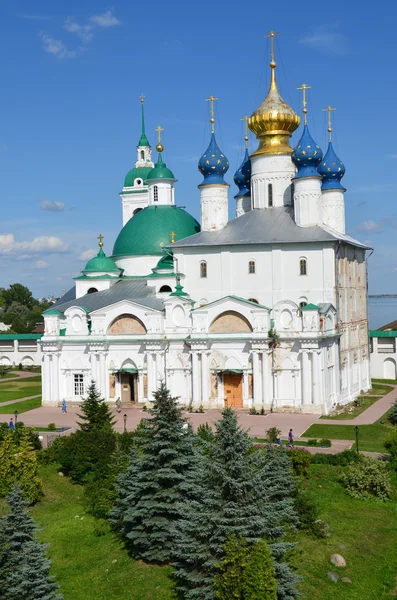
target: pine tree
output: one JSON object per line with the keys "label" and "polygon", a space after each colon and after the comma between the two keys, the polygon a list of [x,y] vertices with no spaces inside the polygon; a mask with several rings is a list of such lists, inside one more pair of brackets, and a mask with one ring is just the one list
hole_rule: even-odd
{"label": "pine tree", "polygon": [[46,546],[40,543],[36,536],[37,528],[27,509],[28,502],[24,499],[21,487],[15,484],[13,488],[7,497],[7,503],[11,511],[0,520],[0,588],[2,592],[2,600],[62,600],[63,596],[57,593],[58,587],[49,573],[50,567],[50,561],[45,557]]}
{"label": "pine tree", "polygon": [[35,502],[42,496],[42,482],[38,474],[38,468],[37,457],[30,439],[30,434],[29,430],[22,429],[18,441],[13,431],[9,431],[0,445],[0,496],[6,496],[12,488],[14,481],[19,483],[25,496],[30,504]]}
{"label": "pine tree", "polygon": [[185,421],[182,417],[181,410],[165,385],[161,385],[154,395],[154,403],[151,412],[153,418],[148,421],[146,433],[141,437],[141,454],[134,450],[131,455],[130,465],[126,473],[119,478],[118,491],[119,498],[111,515],[112,526],[121,532],[133,556],[150,562],[165,563],[170,560],[174,542],[174,524],[180,518],[179,503],[185,492],[194,455],[194,437],[190,428],[184,429]]}
{"label": "pine tree", "polygon": [[260,540],[254,545],[249,553],[249,557],[246,566],[243,577],[243,596],[244,600],[276,600],[277,596],[277,586],[276,571],[274,565],[274,559],[265,540]]}
{"label": "pine tree", "polygon": [[290,494],[295,488],[289,460],[285,453],[277,452],[272,449],[254,451],[249,435],[239,427],[235,413],[229,407],[223,411],[223,418],[216,425],[212,451],[205,453],[204,464],[196,468],[196,496],[186,501],[182,509],[183,518],[178,522],[175,548],[176,590],[184,600],[214,600],[213,579],[216,565],[225,558],[224,549],[228,536],[244,537],[249,547],[263,539],[271,541],[270,549],[274,557],[277,576],[277,592],[279,600],[290,600],[296,597],[295,585],[298,579],[290,570],[283,558],[292,545],[284,541],[285,527],[297,525],[297,519]]}
{"label": "pine tree", "polygon": [[112,415],[108,405],[97,390],[95,382],[93,380],[88,389],[87,398],[81,403],[81,412],[83,413],[77,416],[84,422],[78,424],[81,430],[87,432],[96,432],[109,433],[113,432],[113,427],[115,420]]}

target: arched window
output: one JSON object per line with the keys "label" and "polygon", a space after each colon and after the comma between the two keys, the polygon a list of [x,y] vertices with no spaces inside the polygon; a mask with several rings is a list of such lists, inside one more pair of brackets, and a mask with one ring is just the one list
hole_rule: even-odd
{"label": "arched window", "polygon": [[273,207],[273,188],[272,184],[268,184],[268,205],[269,207]]}
{"label": "arched window", "polygon": [[96,288],[92,287],[88,289],[87,293],[90,294],[94,293],[98,291]]}
{"label": "arched window", "polygon": [[291,205],[294,206],[294,184],[292,181],[291,186]]}
{"label": "arched window", "polygon": [[206,261],[202,261],[201,263],[200,261],[200,277],[202,278],[206,278],[207,276],[207,265]]}
{"label": "arched window", "polygon": [[306,258],[301,258],[299,261],[300,276],[301,275],[307,275],[307,262]]}
{"label": "arched window", "polygon": [[133,215],[136,215],[140,210],[141,212],[142,208],[138,208],[133,211]]}
{"label": "arched window", "polygon": [[[299,309],[300,309],[307,305],[307,301],[301,301],[299,304]],[[302,312],[303,311],[299,310],[299,313],[298,313],[300,317],[302,316]]]}
{"label": "arched window", "polygon": [[172,292],[172,290],[170,286],[168,285],[163,285],[159,290],[160,293],[168,292]]}
{"label": "arched window", "polygon": [[156,184],[153,189],[153,194],[154,202],[157,202],[158,200],[158,187]]}
{"label": "arched window", "polygon": [[249,298],[248,300],[251,302],[258,304],[259,304],[258,300],[255,298]]}
{"label": "arched window", "polygon": [[141,186],[143,182],[142,179],[137,178],[134,183],[136,184],[134,185]]}
{"label": "arched window", "polygon": [[141,160],[144,160],[145,157],[144,152],[142,149],[140,152],[140,156]]}
{"label": "arched window", "polygon": [[255,261],[251,260],[248,264],[248,273],[251,274],[255,274]]}

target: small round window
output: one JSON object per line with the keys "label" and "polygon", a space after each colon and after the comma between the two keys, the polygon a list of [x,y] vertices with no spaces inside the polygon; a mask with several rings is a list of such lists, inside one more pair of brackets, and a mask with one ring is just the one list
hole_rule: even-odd
{"label": "small round window", "polygon": [[139,186],[142,185],[143,181],[142,183],[142,179],[139,179],[139,178],[135,180],[135,184]]}

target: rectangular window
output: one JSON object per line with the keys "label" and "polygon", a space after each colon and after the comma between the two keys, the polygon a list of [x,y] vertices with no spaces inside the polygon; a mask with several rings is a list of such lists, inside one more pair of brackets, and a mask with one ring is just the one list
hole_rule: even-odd
{"label": "rectangular window", "polygon": [[74,395],[77,396],[83,396],[84,394],[84,378],[83,374],[74,374]]}

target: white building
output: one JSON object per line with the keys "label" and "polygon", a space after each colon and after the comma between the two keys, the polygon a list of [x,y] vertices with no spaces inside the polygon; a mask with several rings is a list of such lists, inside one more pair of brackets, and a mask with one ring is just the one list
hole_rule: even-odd
{"label": "white building", "polygon": [[162,144],[157,145],[158,161],[154,166],[143,123],[135,167],[128,173],[122,193],[123,227],[114,245],[112,258],[105,256],[101,243],[97,257],[91,259],[71,290],[45,314],[45,334],[40,343],[43,353],[43,403],[56,404],[65,398],[70,402],[79,402],[91,379],[95,380],[103,396],[112,403],[120,396],[125,407],[136,402],[147,403],[162,379],[184,405],[211,407],[231,406],[270,410],[327,413],[337,404],[348,403],[370,387],[368,341],[365,245],[345,235],[343,178],[345,168],[334,152],[331,140],[325,157],[310,135],[306,121],[300,141],[293,152],[288,140],[301,119],[281,98],[276,84],[275,63],[272,59],[269,93],[247,122],[259,141],[259,148],[245,160],[235,175],[237,217],[228,221],[229,184],[223,179],[230,165],[215,140],[213,114],[211,143],[198,164],[204,178],[200,185],[201,224],[175,204],[175,176],[162,161]]}
{"label": "white building", "polygon": [[10,334],[6,333],[0,335],[0,366],[7,367],[16,367],[20,364],[25,367],[38,366],[42,365],[42,358],[41,347],[39,343],[42,334]]}
{"label": "white building", "polygon": [[396,342],[397,334],[397,321],[394,321],[376,330],[370,331],[370,351],[371,377],[376,378],[397,380],[397,346]]}

